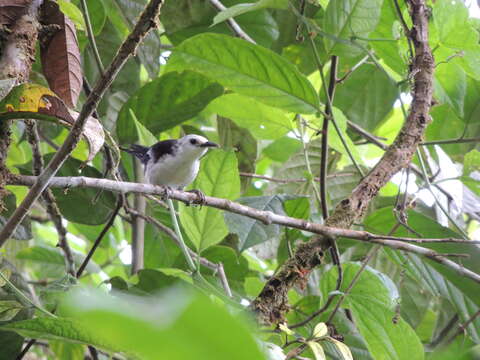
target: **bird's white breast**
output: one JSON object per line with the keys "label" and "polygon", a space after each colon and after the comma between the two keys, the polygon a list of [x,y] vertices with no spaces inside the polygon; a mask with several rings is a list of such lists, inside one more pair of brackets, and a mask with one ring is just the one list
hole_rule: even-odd
{"label": "bird's white breast", "polygon": [[160,159],[156,164],[148,162],[145,171],[145,178],[148,183],[156,185],[165,185],[177,189],[182,189],[191,183],[198,174],[200,162],[198,159],[192,160],[177,156],[167,155]]}

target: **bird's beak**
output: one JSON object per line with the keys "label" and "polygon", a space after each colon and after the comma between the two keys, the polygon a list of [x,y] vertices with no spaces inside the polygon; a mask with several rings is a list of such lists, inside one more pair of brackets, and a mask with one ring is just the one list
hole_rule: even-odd
{"label": "bird's beak", "polygon": [[200,147],[219,147],[219,145],[213,142],[208,141],[200,145]]}

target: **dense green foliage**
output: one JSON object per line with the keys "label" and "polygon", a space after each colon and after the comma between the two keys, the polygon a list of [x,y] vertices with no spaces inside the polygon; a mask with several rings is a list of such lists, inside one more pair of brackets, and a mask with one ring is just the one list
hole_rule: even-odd
{"label": "dense green foliage", "polygon": [[[64,253],[57,247],[58,235],[40,200],[0,252],[0,360],[14,359],[27,339],[36,338],[44,345],[30,349],[42,359],[83,359],[89,344],[99,349],[101,360],[113,353],[128,359],[284,359],[288,352],[303,345],[302,359],[351,359],[370,360],[477,359],[480,353],[480,317],[469,321],[480,309],[479,284],[443,265],[411,253],[349,239],[338,239],[344,275],[342,287],[327,310],[303,326],[288,328],[322,307],[336,286],[338,270],[328,260],[311,274],[304,288],[294,287],[288,294],[292,309],[278,332],[260,330],[245,306],[259,294],[265,281],[290,256],[298,243],[311,239],[312,234],[208,207],[178,205],[179,220],[188,246],[210,262],[223,265],[234,298],[226,297],[218,273],[202,265],[199,274],[191,275],[181,251],[171,237],[147,220],[145,228],[144,269],[131,276],[132,216],[122,208],[79,280],[67,273]],[[390,145],[404,122],[410,99],[410,47],[393,0],[328,0],[306,1],[262,0],[249,4],[234,0],[221,2],[229,9],[220,13],[206,0],[166,0],[161,10],[160,27],[151,33],[116,78],[97,110],[100,123],[118,145],[146,144],[191,133],[201,134],[222,146],[204,157],[199,175],[189,188],[255,208],[314,222],[322,222],[319,188],[321,129],[328,82],[332,54],[339,58],[333,113],[338,129],[329,123],[327,199],[330,212],[360,181],[359,167],[366,174],[384,152],[350,125],[358,125],[383,144]],[[420,172],[400,172],[380,191],[363,222],[354,226],[374,233],[411,237],[480,239],[480,156],[478,142],[461,140],[480,138],[480,24],[461,1],[439,0],[430,2],[430,45],[435,55],[434,96],[436,102],[424,141],[457,140],[421,147],[412,163]],[[53,189],[77,268],[116,207],[116,194],[91,188]],[[103,65],[108,64],[133,26],[146,0],[87,0],[94,34]],[[100,75],[86,31],[79,0],[61,3],[61,10],[75,22],[85,78],[93,85]],[[91,145],[83,139],[57,176],[104,177],[106,167],[105,153],[101,151],[84,167]],[[32,175],[32,153],[23,121],[14,121],[7,165],[11,172]],[[47,163],[69,131],[53,121],[38,121],[41,153]],[[468,258],[450,258],[480,274],[480,249],[470,244],[417,244],[442,253],[469,254]],[[3,225],[29,189],[10,185],[0,221]],[[173,229],[168,209],[148,200],[146,214]],[[136,181],[132,157],[123,153],[119,169],[125,181]],[[16,88],[1,105],[0,112],[7,112],[6,103],[20,109],[18,98],[37,96]],[[256,44],[235,37],[225,20],[232,16]],[[48,88],[38,56],[30,80]],[[399,1],[399,12],[410,28],[410,16],[404,1]],[[327,331],[324,326],[343,294],[346,294]],[[468,321],[465,331],[450,341],[460,325]],[[127,196],[129,207],[134,205],[133,195]],[[86,101],[82,92],[77,109]],[[300,3],[306,4],[301,16]],[[405,215],[405,226],[398,221]]]}

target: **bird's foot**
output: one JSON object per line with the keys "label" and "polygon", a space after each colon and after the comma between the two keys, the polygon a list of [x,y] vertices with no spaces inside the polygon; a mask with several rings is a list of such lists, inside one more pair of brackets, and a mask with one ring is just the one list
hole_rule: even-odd
{"label": "bird's foot", "polygon": [[172,192],[172,188],[170,186],[166,185],[164,185],[163,188],[164,190],[162,194],[161,193],[161,198],[163,201],[167,201],[170,197]]}
{"label": "bird's foot", "polygon": [[186,205],[199,205],[201,208],[206,202],[206,197],[204,193],[199,190],[195,189],[191,189],[193,190],[189,190],[186,192],[195,193],[193,194],[197,195],[197,199],[191,201]]}

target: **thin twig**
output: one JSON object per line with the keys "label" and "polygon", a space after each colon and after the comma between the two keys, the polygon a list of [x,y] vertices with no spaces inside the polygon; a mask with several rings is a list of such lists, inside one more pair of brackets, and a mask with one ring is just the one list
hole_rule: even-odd
{"label": "thin twig", "polygon": [[36,341],[36,339],[31,339],[22,350],[20,354],[18,355],[17,356],[15,360],[22,360],[24,357],[29,351],[32,346],[35,345]]}
{"label": "thin twig", "polygon": [[[309,180],[305,178],[291,179],[282,179],[253,173],[239,172],[240,176],[244,177],[255,178],[268,181],[287,184],[288,183],[300,183],[309,181]],[[326,178],[332,178],[352,176],[356,174],[352,172],[347,172],[343,173],[328,174]],[[314,181],[320,181],[320,177],[316,177],[315,176]]]}
{"label": "thin twig", "polygon": [[440,331],[438,335],[428,346],[432,349],[434,348],[444,340],[448,334],[459,320],[459,315],[455,313],[445,326],[441,331]]}
{"label": "thin twig", "polygon": [[475,137],[473,138],[467,138],[447,139],[441,140],[425,141],[420,144],[426,146],[431,145],[439,145],[450,144],[471,143],[479,143],[480,141],[480,137]]}
{"label": "thin twig", "polygon": [[480,310],[479,310],[471,316],[467,321],[460,325],[459,325],[457,330],[447,342],[447,344],[451,343],[458,335],[465,333],[465,331],[468,327],[476,318],[480,316]]}
{"label": "thin twig", "polygon": [[122,197],[120,194],[118,197],[117,204],[115,208],[111,214],[107,222],[100,233],[97,237],[92,247],[77,271],[76,276],[78,279],[82,275],[89,262],[104,236],[112,226],[117,215],[119,211],[123,204]]}
{"label": "thin twig", "polygon": [[[231,28],[235,35],[249,42],[254,44],[256,43],[240,26],[233,18],[228,18],[226,21]],[[219,0],[210,0],[210,3],[219,11],[223,11],[227,9]]]}
{"label": "thin twig", "polygon": [[0,232],[0,248],[9,239],[18,225],[25,217],[29,209],[47,187],[50,180],[54,176],[80,140],[86,121],[96,108],[98,103],[102,98],[105,92],[128,59],[134,54],[138,46],[147,33],[157,25],[156,20],[163,2],[162,0],[151,0],[146,7],[134,28],[130,34],[122,44],[116,55],[102,77],[98,81],[91,93],[86,100],[76,121],[69,134],[60,148],[42,173],[38,178],[20,205],[19,205]]}

